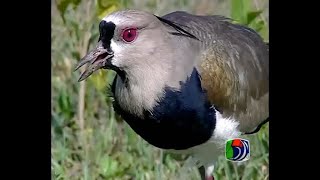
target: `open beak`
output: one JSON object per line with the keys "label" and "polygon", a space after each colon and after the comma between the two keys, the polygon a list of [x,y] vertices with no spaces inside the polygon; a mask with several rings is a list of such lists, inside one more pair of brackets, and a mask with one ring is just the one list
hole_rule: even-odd
{"label": "open beak", "polygon": [[85,55],[79,62],[75,69],[75,71],[79,69],[81,67],[86,64],[88,64],[85,70],[80,76],[78,82],[82,81],[87,78],[94,72],[102,68],[109,68],[107,67],[111,65],[111,60],[113,56],[114,56],[112,51],[110,50],[105,49],[102,45],[102,42],[99,42],[97,46],[92,50]]}

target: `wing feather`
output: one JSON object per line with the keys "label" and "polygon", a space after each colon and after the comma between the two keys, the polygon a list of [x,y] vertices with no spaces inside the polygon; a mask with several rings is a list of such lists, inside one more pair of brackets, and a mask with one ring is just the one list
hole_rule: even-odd
{"label": "wing feather", "polygon": [[203,88],[207,90],[209,100],[222,112],[224,116],[232,116],[240,121],[240,131],[245,132],[253,130],[261,123],[269,117],[269,55],[268,46],[259,35],[253,30],[247,27],[231,23],[230,19],[220,16],[196,16],[184,12],[178,11],[161,17],[179,25],[186,31],[197,37],[200,41],[194,43],[200,43],[201,51],[197,60],[196,64],[202,78],[202,82]]}

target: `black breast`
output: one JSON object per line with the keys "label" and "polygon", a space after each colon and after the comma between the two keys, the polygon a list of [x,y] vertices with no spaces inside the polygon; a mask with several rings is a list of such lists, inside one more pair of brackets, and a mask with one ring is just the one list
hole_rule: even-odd
{"label": "black breast", "polygon": [[[165,88],[165,96],[151,112],[145,111],[144,114],[144,119],[139,118],[133,114],[128,113],[126,110],[120,107],[116,99],[114,102],[114,108],[117,113],[121,115],[124,120],[129,124],[131,128],[145,140],[156,147],[164,149],[174,149],[178,150],[185,149],[201,144],[209,140],[213,133],[215,126],[215,111],[207,100],[206,93],[201,87],[200,78],[195,68],[189,79],[184,83],[182,83],[180,91],[175,91],[170,88]],[[113,87],[113,92],[115,87]]]}

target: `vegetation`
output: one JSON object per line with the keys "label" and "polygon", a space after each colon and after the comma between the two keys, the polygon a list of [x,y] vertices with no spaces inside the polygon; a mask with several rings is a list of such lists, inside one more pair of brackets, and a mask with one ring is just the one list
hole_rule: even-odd
{"label": "vegetation", "polygon": [[[215,0],[201,0],[197,1],[177,0],[168,1],[152,0],[97,0],[93,1],[69,0],[57,0],[52,2],[52,124],[51,128],[52,140],[52,179],[79,179],[84,180],[107,179],[121,180],[132,179],[140,180],[167,179],[177,179],[185,157],[168,154],[148,144],[133,132],[126,123],[113,112],[110,98],[108,97],[106,84],[110,84],[115,73],[108,71],[100,71],[91,76],[86,82],[78,83],[79,72],[73,72],[76,62],[97,42],[99,18],[115,10],[125,8],[144,9],[160,15],[176,10],[184,10],[199,14],[219,14],[231,17],[239,23],[245,24],[256,30],[268,41],[268,16],[267,1],[260,0],[233,0],[229,1]],[[227,161],[221,155],[214,175],[217,180],[224,179],[243,179],[248,180],[255,179],[259,180],[268,179],[269,153],[269,141],[268,124],[257,135],[244,137],[251,141],[251,159],[243,163],[232,163]],[[183,176],[193,179],[199,178],[197,170],[193,169],[188,172],[184,172]]]}

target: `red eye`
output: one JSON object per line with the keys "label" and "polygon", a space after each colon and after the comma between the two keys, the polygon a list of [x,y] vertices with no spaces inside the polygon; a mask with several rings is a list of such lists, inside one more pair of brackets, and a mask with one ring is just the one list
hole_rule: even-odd
{"label": "red eye", "polygon": [[127,42],[131,42],[136,39],[137,33],[137,29],[135,28],[127,28],[129,29],[125,29],[122,34],[122,39]]}

